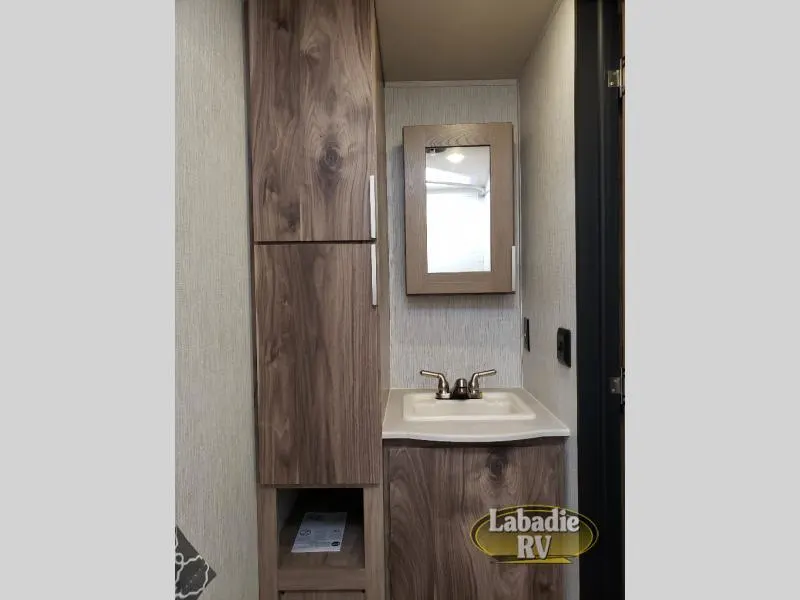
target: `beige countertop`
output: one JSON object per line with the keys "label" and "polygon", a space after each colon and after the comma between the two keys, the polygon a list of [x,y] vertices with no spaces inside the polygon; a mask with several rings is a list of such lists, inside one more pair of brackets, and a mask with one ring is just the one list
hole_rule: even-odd
{"label": "beige countertop", "polygon": [[480,443],[501,442],[549,437],[568,437],[570,433],[569,428],[554,415],[540,402],[523,388],[485,388],[486,392],[496,391],[511,392],[517,395],[535,414],[535,418],[528,420],[486,420],[464,421],[450,420],[428,421],[408,421],[403,418],[403,400],[405,395],[429,391],[432,399],[435,391],[428,389],[394,389],[390,390],[383,421],[383,439],[403,439],[460,443],[471,442]]}

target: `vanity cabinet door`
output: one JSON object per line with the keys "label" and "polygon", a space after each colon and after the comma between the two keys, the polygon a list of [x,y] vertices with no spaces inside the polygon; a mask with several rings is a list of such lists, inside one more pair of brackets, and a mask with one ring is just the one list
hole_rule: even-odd
{"label": "vanity cabinet door", "polygon": [[563,565],[501,565],[479,551],[471,541],[470,533],[475,522],[494,508],[524,504],[560,505],[563,485],[563,442],[541,440],[527,446],[468,447],[462,445],[390,447],[386,449],[389,523],[389,577],[392,600],[418,600],[424,598],[448,598],[467,600],[563,600]]}
{"label": "vanity cabinet door", "polygon": [[370,194],[376,184],[376,100],[380,91],[376,29],[373,0],[248,0],[249,109],[251,172],[254,241],[361,241],[374,239]]}
{"label": "vanity cabinet door", "polygon": [[371,264],[371,244],[292,244],[288,245],[259,245],[254,248],[257,382],[257,428],[260,483],[274,485],[378,484],[381,456],[381,405],[378,393],[379,370],[378,351],[378,311],[372,305]]}

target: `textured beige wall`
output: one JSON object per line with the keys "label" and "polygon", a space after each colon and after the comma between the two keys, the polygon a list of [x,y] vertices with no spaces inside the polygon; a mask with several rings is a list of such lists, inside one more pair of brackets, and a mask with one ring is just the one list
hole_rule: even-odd
{"label": "textured beige wall", "polygon": [[[574,89],[575,0],[562,0],[556,7],[546,28],[523,71],[519,83],[521,135],[522,219],[521,225],[522,257],[522,314],[530,319],[531,352],[523,352],[523,386],[571,428],[572,434],[567,444],[567,506],[577,510],[577,369],[581,367],[575,363],[576,307]],[[572,330],[572,369],[561,365],[556,359],[556,333],[559,326]],[[578,599],[578,568],[568,567],[567,599]]]}
{"label": "textured beige wall", "polygon": [[407,125],[485,122],[513,122],[516,141],[518,108],[516,84],[480,85],[445,86],[433,85],[389,86],[385,91],[390,260],[391,356],[391,386],[399,388],[433,386],[432,381],[419,375],[420,368],[445,372],[451,384],[458,377],[468,377],[474,371],[495,367],[499,373],[485,384],[516,387],[522,385],[520,295],[495,295],[408,297],[405,293],[404,177],[403,166],[402,127]]}
{"label": "textured beige wall", "polygon": [[242,20],[241,0],[176,0],[176,88],[177,284],[176,307],[176,523],[218,574],[202,597],[206,600],[258,600],[255,478],[248,210]]}

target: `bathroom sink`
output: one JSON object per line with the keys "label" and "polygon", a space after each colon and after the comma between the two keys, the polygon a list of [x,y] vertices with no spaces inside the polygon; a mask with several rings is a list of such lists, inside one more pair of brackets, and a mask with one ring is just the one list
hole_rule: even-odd
{"label": "bathroom sink", "polygon": [[536,413],[518,396],[511,391],[483,391],[483,398],[479,399],[455,400],[437,400],[431,392],[405,394],[403,398],[403,420],[410,421],[513,421],[536,419]]}

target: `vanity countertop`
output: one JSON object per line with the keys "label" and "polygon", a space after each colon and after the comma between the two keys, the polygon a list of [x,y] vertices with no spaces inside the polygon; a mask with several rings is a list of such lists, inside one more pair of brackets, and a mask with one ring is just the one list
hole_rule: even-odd
{"label": "vanity countertop", "polygon": [[429,391],[432,399],[435,393],[429,389],[394,389],[390,390],[383,422],[383,439],[404,439],[430,441],[465,443],[469,442],[480,443],[502,442],[549,437],[568,437],[570,433],[569,428],[554,415],[539,401],[523,388],[488,389],[484,391],[499,391],[514,392],[537,416],[531,420],[507,421],[458,421],[452,420],[430,421],[408,421],[403,418],[403,399],[405,395]]}

